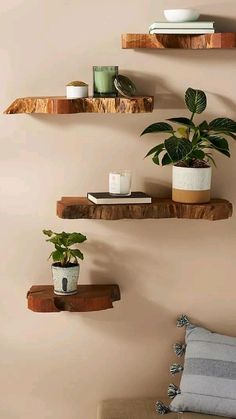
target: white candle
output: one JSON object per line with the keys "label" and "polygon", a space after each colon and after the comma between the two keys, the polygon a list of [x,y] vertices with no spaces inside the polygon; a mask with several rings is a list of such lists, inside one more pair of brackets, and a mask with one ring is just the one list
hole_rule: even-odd
{"label": "white candle", "polygon": [[109,175],[109,193],[115,195],[122,195],[129,196],[131,193],[131,172],[126,170],[125,171],[113,172],[112,171]]}

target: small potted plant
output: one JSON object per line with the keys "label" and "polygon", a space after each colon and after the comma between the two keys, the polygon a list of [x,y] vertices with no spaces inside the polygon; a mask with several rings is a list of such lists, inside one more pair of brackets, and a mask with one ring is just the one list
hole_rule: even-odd
{"label": "small potted plant", "polygon": [[185,94],[185,102],[188,109],[191,113],[190,118],[182,117],[178,117],[167,119],[173,123],[178,124],[181,126],[176,131],[169,123],[163,122],[154,123],[146,128],[141,135],[152,133],[164,133],[168,136],[165,141],[157,145],[148,152],[146,156],[152,156],[152,159],[155,164],[164,166],[169,164],[173,165],[172,178],[172,199],[177,202],[188,203],[202,203],[209,202],[210,198],[211,182],[211,162],[215,165],[214,159],[212,155],[212,151],[218,152],[230,158],[229,146],[226,137],[230,137],[236,140],[236,121],[225,117],[215,119],[210,122],[203,120],[198,126],[194,122],[194,118],[196,114],[200,114],[207,108],[207,99],[204,91],[188,88]]}
{"label": "small potted plant", "polygon": [[52,273],[54,285],[54,293],[58,295],[72,295],[77,293],[77,286],[80,268],[78,261],[78,259],[84,260],[83,253],[79,249],[74,247],[76,245],[83,242],[88,239],[83,234],[74,232],[72,233],[56,233],[50,230],[43,230],[43,234],[50,238],[45,241],[52,243],[56,249],[50,254],[49,258],[52,258],[53,262],[52,267]]}

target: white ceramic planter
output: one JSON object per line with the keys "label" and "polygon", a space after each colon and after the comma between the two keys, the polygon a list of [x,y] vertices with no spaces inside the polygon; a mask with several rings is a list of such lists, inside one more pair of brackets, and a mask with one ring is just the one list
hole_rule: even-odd
{"label": "white ceramic planter", "polygon": [[172,197],[173,201],[177,202],[186,203],[205,203],[210,201],[211,183],[211,179],[212,171],[211,167],[203,168],[193,168],[181,167],[173,166],[172,171]]}
{"label": "white ceramic planter", "polygon": [[77,293],[77,285],[79,276],[80,266],[81,265],[76,265],[68,267],[66,267],[54,266],[57,264],[53,264],[52,267],[52,272],[54,287],[54,293],[58,295],[72,295]]}
{"label": "white ceramic planter", "polygon": [[84,85],[86,86],[66,86],[66,94],[68,99],[72,99],[88,97],[88,85]]}

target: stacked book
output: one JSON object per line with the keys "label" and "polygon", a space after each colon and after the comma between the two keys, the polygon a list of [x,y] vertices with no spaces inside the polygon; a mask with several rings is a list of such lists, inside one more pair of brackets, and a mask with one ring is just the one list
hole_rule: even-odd
{"label": "stacked book", "polygon": [[148,204],[152,203],[152,198],[148,195],[142,192],[133,192],[128,196],[114,196],[110,194],[107,192],[91,192],[87,194],[87,198],[92,202],[99,205],[111,205],[118,204],[116,205],[125,204]]}
{"label": "stacked book", "polygon": [[179,35],[188,34],[211,34],[215,32],[214,26],[214,22],[210,21],[200,22],[202,21],[196,21],[192,22],[182,22],[184,23],[176,22],[178,23],[170,22],[154,22],[149,28],[149,33],[152,34],[181,34]]}

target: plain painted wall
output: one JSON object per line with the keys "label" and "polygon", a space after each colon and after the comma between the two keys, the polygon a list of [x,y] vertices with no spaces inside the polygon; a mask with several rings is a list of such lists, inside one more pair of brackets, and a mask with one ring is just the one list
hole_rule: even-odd
{"label": "plain painted wall", "polygon": [[[156,142],[155,137],[139,138],[140,132],[150,123],[170,117],[187,115],[183,102],[183,93],[188,86],[207,91],[209,104],[206,117],[226,116],[236,118],[235,106],[236,50],[186,51],[182,50],[148,51],[121,50],[120,36],[122,32],[146,32],[150,23],[162,17],[162,9],[191,6],[200,9],[204,15],[214,15],[223,29],[233,30],[236,26],[236,2],[211,0],[99,0],[0,0],[0,46],[1,112],[17,97],[39,95],[64,95],[64,84],[74,79],[84,80],[92,86],[92,65],[119,65],[121,71],[134,79],[141,92],[157,96],[154,114],[132,115],[76,115],[52,116],[2,115],[0,119],[1,144],[0,185],[1,196],[0,213],[1,226],[0,381],[0,419],[96,419],[96,404],[102,399],[113,398],[164,395],[171,378],[168,372],[169,364],[175,360],[171,346],[183,336],[183,330],[175,330],[176,314],[188,313],[191,319],[214,330],[236,335],[235,312],[236,291],[235,280],[235,218],[218,222],[179,220],[125,220],[121,221],[61,220],[55,216],[56,200],[63,196],[78,196],[90,191],[107,190],[107,176],[111,169],[128,168],[134,172],[134,189],[144,190],[158,196],[168,196],[171,183],[171,168],[158,168],[143,156]],[[26,292],[32,284],[51,284],[50,264],[47,260],[50,249],[41,232],[42,228],[83,232],[89,239],[83,246],[85,257],[81,270],[80,283],[119,283],[123,297],[113,310],[91,313],[37,314],[26,310]],[[231,143],[232,159],[217,157],[218,169],[214,170],[213,195],[235,201],[236,145]]]}

